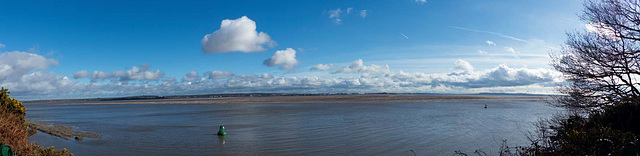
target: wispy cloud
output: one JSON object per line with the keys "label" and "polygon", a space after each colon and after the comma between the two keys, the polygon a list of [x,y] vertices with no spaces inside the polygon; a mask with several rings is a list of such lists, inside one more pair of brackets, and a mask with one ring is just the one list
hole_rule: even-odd
{"label": "wispy cloud", "polygon": [[[359,10],[352,8],[354,7],[349,7],[344,10],[341,8],[337,8],[333,10],[331,10],[325,11],[328,13],[329,17],[335,24],[339,25],[343,23],[343,19],[347,19],[352,17],[353,16],[360,16],[361,18],[365,18],[370,15],[368,14],[370,13],[368,10],[364,9],[357,11]],[[351,14],[351,12],[354,12],[354,14]]]}
{"label": "wispy cloud", "polygon": [[506,46],[503,48],[509,52],[510,52],[515,56],[513,57],[519,58],[519,52],[517,52],[514,48]]}
{"label": "wispy cloud", "polygon": [[364,18],[368,15],[367,10],[362,10],[360,11],[360,15],[363,19]]}
{"label": "wispy cloud", "polygon": [[[329,18],[333,20],[335,24],[341,24],[342,20],[341,20],[340,16],[342,13],[342,12],[341,8],[336,8],[338,9],[332,10],[327,11],[329,12]],[[350,13],[350,9],[348,9],[349,11]]]}
{"label": "wispy cloud", "polygon": [[494,42],[490,41],[486,41],[487,44],[491,46],[495,46],[496,44]]}
{"label": "wispy cloud", "polygon": [[525,42],[529,42],[526,40],[522,39],[500,33],[489,31],[481,30],[477,30],[465,28],[453,26],[448,26],[451,28],[462,30],[473,32],[482,33],[486,33],[499,36],[505,38],[517,41]]}

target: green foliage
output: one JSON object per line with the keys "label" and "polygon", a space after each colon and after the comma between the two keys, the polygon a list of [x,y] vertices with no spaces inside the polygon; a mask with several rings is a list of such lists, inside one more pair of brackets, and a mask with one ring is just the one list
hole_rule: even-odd
{"label": "green foliage", "polygon": [[42,156],[75,156],[65,148],[64,148],[61,150],[55,150],[54,146],[53,146],[46,148],[42,148],[38,149],[39,154]]}
{"label": "green foliage", "polygon": [[[604,123],[601,123],[597,120],[589,119],[578,116],[570,116],[569,118],[560,123],[556,126],[550,127],[557,133],[550,137],[551,145],[549,149],[554,149],[552,150],[555,154],[566,155],[591,155],[595,153],[614,153],[625,144],[635,140],[634,136],[632,133],[611,128]],[[603,140],[607,140],[609,148],[605,149],[600,149],[597,145]]]}
{"label": "green foliage", "polygon": [[610,106],[606,107],[603,111],[590,114],[590,119],[595,123],[601,124],[618,130],[630,132],[634,134],[640,134],[640,102],[635,101],[631,102],[620,103]]}
{"label": "green foliage", "polygon": [[587,117],[583,115],[575,114],[568,116],[558,116],[550,120],[541,121],[546,124],[538,124],[538,137],[532,140],[532,145],[527,147],[522,147],[523,151],[528,151],[519,155],[605,155],[609,154],[618,155],[619,150],[626,144],[636,141],[636,136],[640,136],[640,116],[640,103],[636,102],[628,102],[608,106],[602,111],[589,113]]}
{"label": "green foliage", "polygon": [[2,87],[0,90],[0,109],[3,109],[4,111],[5,112],[17,114],[18,116],[24,120],[24,119],[26,112],[25,108],[22,103],[23,102],[19,102],[17,99],[9,97],[10,92],[6,89]]}

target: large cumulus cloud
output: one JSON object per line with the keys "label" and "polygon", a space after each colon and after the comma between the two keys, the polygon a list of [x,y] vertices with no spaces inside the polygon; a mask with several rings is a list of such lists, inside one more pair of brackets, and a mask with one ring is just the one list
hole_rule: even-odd
{"label": "large cumulus cloud", "polygon": [[272,47],[275,43],[266,32],[256,32],[256,22],[245,16],[243,16],[237,19],[226,19],[221,22],[219,29],[210,34],[205,35],[201,41],[202,51],[206,53],[235,52],[233,51],[246,52],[254,52],[266,50],[265,46]]}
{"label": "large cumulus cloud", "polygon": [[48,59],[40,55],[26,52],[15,51],[11,52],[8,52],[0,54],[0,81],[14,81],[20,78],[24,75],[28,73],[32,72],[36,70],[45,70],[52,66],[58,65],[57,61],[52,59]]}
{"label": "large cumulus cloud", "polygon": [[0,86],[11,89],[12,94],[36,96],[47,95],[57,91],[64,92],[73,92],[75,88],[83,88],[77,86],[78,83],[71,80],[68,77],[47,71],[50,67],[58,65],[58,61],[33,53],[17,51],[8,52],[0,53]]}

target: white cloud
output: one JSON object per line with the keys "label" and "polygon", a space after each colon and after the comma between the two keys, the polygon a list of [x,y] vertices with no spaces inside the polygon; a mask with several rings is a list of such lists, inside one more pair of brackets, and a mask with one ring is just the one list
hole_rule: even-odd
{"label": "white cloud", "polygon": [[[469,64],[462,61],[456,61],[455,67],[469,72],[465,74],[434,73],[430,74],[421,72],[409,73],[401,71],[395,72],[386,70],[384,66],[374,65],[363,66],[357,60],[354,65],[348,68],[352,74],[358,74],[358,76],[348,75],[336,75],[329,77],[307,76],[276,76],[266,73],[260,74],[234,75],[230,72],[213,71],[203,75],[209,75],[210,79],[203,79],[195,72],[190,72],[184,76],[186,83],[179,83],[173,78],[169,78],[153,83],[85,83],[75,82],[54,73],[36,72],[22,76],[19,81],[9,82],[1,82],[1,86],[6,86],[15,91],[17,96],[31,98],[55,97],[59,98],[67,96],[76,97],[150,95],[197,94],[204,94],[213,92],[222,93],[271,92],[294,93],[329,93],[352,92],[398,92],[402,93],[411,92],[473,93],[490,91],[499,92],[525,92],[548,93],[553,90],[554,84],[562,81],[562,75],[555,71],[548,69],[511,68],[505,65],[500,65],[494,68],[477,71]],[[372,72],[381,70],[386,72]]]}
{"label": "white cloud", "polygon": [[478,53],[481,54],[487,54],[487,52],[480,50],[478,50]]}
{"label": "white cloud", "polygon": [[389,65],[381,66],[373,64],[368,66],[364,65],[362,58],[357,60],[351,63],[351,65],[347,66],[333,72],[334,74],[339,73],[373,73],[375,74],[386,73],[390,72]]}
{"label": "white cloud", "polygon": [[612,39],[617,39],[619,38],[617,34],[615,29],[603,23],[589,23],[584,25],[588,32],[590,32],[595,33],[603,37],[609,38]]}
{"label": "white cloud", "polygon": [[486,43],[490,46],[496,46],[496,44],[492,41],[486,41]]}
{"label": "white cloud", "polygon": [[428,1],[426,0],[416,0],[414,1],[420,4],[426,3]]}
{"label": "white cloud", "polygon": [[274,55],[264,61],[263,64],[267,66],[281,66],[278,68],[283,69],[290,69],[299,64],[296,58],[296,52],[293,48],[288,48],[284,50],[279,50],[274,53]]}
{"label": "white cloud", "polygon": [[362,10],[360,11],[360,15],[363,19],[364,18],[367,16],[367,10]]}
{"label": "white cloud", "polygon": [[165,74],[159,70],[153,71],[148,70],[152,66],[148,64],[141,64],[140,67],[132,66],[130,70],[124,71],[116,71],[109,73],[101,71],[95,71],[89,76],[84,76],[82,71],[76,72],[73,77],[82,78],[89,78],[93,82],[99,82],[105,80],[110,80],[116,82],[126,83],[129,81],[134,81],[138,80],[147,81],[152,81],[161,79]]}
{"label": "white cloud", "polygon": [[342,12],[341,8],[336,8],[338,9],[332,10],[327,11],[329,12],[329,18],[333,20],[335,24],[341,24],[342,22],[342,21],[340,17],[342,13]]}
{"label": "white cloud", "polygon": [[22,76],[28,73],[33,72],[37,70],[47,70],[50,66],[54,66],[59,65],[57,61],[52,59],[48,59],[40,55],[26,52],[14,51],[12,52],[0,53],[0,81],[11,81],[19,79]]}
{"label": "white cloud", "polygon": [[0,44],[0,49],[1,49],[6,47],[7,46],[1,43]]}
{"label": "white cloud", "polygon": [[245,16],[239,18],[234,20],[228,19],[223,20],[220,25],[220,28],[211,34],[205,35],[201,41],[202,51],[206,53],[235,52],[233,51],[246,52],[254,52],[266,50],[265,46],[272,47],[275,43],[266,32],[256,32],[256,22]]}
{"label": "white cloud", "polygon": [[516,53],[514,48],[510,47],[505,47],[503,48],[512,53]]}
{"label": "white cloud", "polygon": [[156,70],[155,72],[147,70],[152,66],[149,64],[143,64],[139,67],[134,66],[129,70],[127,70],[124,76],[120,77],[121,82],[122,81],[137,80],[157,80],[163,77],[165,73],[160,72],[160,70]]}
{"label": "white cloud", "polygon": [[196,83],[200,81],[202,81],[202,79],[196,71],[192,71],[188,73],[181,79],[181,82],[187,82],[189,84]]}
{"label": "white cloud", "polygon": [[457,61],[456,59],[455,65],[455,69],[458,70],[462,71],[464,73],[469,73],[473,72],[474,68],[474,67],[469,64],[471,63],[468,63],[468,62],[464,60],[458,59]]}
{"label": "white cloud", "polygon": [[[331,19],[334,23],[338,25],[342,24],[343,20],[343,18],[348,18],[350,17],[350,13],[356,11],[352,7],[346,8],[346,11],[344,11],[340,8],[337,8],[333,10],[330,10],[326,11],[328,14],[329,19]],[[358,11],[354,16],[359,16],[362,18],[364,18],[368,16],[369,14],[368,10],[363,10],[365,9]]]}
{"label": "white cloud", "polygon": [[519,54],[515,49],[511,47],[506,46],[503,48],[514,55],[514,57],[518,57],[518,53]]}
{"label": "white cloud", "polygon": [[44,94],[48,94],[56,92],[60,92],[71,93],[71,90],[76,83],[70,80],[65,76],[45,71],[50,67],[58,65],[58,61],[46,58],[40,55],[32,53],[17,51],[13,51],[11,52],[0,53],[0,86],[10,89],[12,96],[16,95],[16,97],[25,96],[40,97]]}
{"label": "white cloud", "polygon": [[530,69],[524,68],[516,69],[508,67],[507,65],[502,64],[497,67],[478,73],[474,76],[467,78],[466,83],[458,84],[465,87],[474,88],[488,87],[505,86],[519,86],[537,84],[541,84],[549,86],[554,86],[554,83],[562,82],[562,74],[556,71],[548,69]]}
{"label": "white cloud", "polygon": [[231,72],[232,71],[209,71],[211,72],[206,72],[205,75],[208,75],[208,79],[214,80],[219,79],[223,79],[230,78],[236,75]]}
{"label": "white cloud", "polygon": [[[173,78],[163,78],[164,73],[157,70],[150,70],[150,65],[146,64],[132,67],[127,70],[110,72],[96,71],[92,72],[80,71],[73,74],[73,78],[88,78],[95,83],[88,83],[72,80],[63,75],[46,71],[50,66],[57,65],[57,61],[35,54],[23,52],[0,53],[0,75],[3,75],[0,85],[10,89],[12,96],[18,97],[22,100],[35,99],[119,96],[146,95],[203,94],[214,92],[221,93],[271,92],[292,93],[329,93],[352,92],[397,92],[401,93],[412,92],[468,93],[487,92],[520,92],[551,93],[554,89],[556,83],[562,82],[562,74],[550,69],[512,68],[506,65],[502,65],[484,70],[475,68],[468,62],[461,59],[451,63],[455,70],[448,73],[436,73],[391,71],[388,65],[364,64],[364,60],[357,60],[347,66],[328,73],[350,73],[348,74],[328,74],[323,77],[319,76],[284,76],[272,75],[268,73],[237,75],[229,71],[211,71],[200,74],[194,71],[188,72],[180,81]],[[331,64],[319,64],[320,69],[330,70]],[[280,66],[292,63],[285,60]],[[110,80],[110,82],[100,83],[105,80]]]}
{"label": "white cloud", "polygon": [[332,64],[318,64],[310,68],[310,70],[325,71],[329,69],[334,65]]}
{"label": "white cloud", "polygon": [[86,78],[90,76],[88,71],[84,70],[80,71],[79,71],[73,74],[73,78],[76,79]]}
{"label": "white cloud", "polygon": [[32,73],[21,75],[19,79],[15,80],[7,81],[0,82],[0,86],[7,88],[14,94],[11,95],[25,96],[29,96],[38,97],[42,95],[64,93],[74,93],[73,90],[78,89],[82,89],[82,86],[77,86],[78,83],[70,80],[68,77],[60,75],[55,73],[48,72],[37,71]]}

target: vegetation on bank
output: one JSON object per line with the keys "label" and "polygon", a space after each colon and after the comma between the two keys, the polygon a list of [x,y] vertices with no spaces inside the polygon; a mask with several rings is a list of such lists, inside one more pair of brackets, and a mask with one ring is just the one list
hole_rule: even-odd
{"label": "vegetation on bank", "polygon": [[590,0],[585,2],[583,12],[579,18],[587,22],[588,32],[578,32],[568,33],[568,38],[560,53],[553,55],[553,67],[564,75],[567,83],[560,84],[559,91],[567,96],[557,97],[553,105],[567,109],[569,113],[559,115],[547,120],[542,120],[536,124],[537,130],[531,133],[528,137],[531,142],[529,146],[501,148],[499,155],[506,155],[631,155],[635,156],[639,153],[640,137],[640,1],[612,0]]}
{"label": "vegetation on bank", "polygon": [[[498,155],[543,155],[547,156],[582,155],[619,155],[624,156],[631,155],[636,156],[640,151],[640,91],[640,1],[634,0],[587,0],[584,5],[584,10],[580,18],[587,23],[588,32],[578,32],[568,33],[568,38],[560,53],[553,55],[553,67],[565,76],[566,82],[560,85],[558,91],[566,95],[557,97],[553,105],[568,109],[568,113],[559,115],[547,120],[542,120],[536,123],[537,130],[531,133],[528,137],[531,142],[530,146],[510,147],[503,145]],[[458,151],[458,155],[468,155]],[[479,155],[487,155],[475,152]]]}
{"label": "vegetation on bank", "polygon": [[16,154],[21,154],[27,156],[73,156],[73,154],[64,148],[61,150],[55,150],[54,147],[43,148],[35,143],[28,140],[28,138],[34,131],[30,131],[24,118],[26,114],[25,107],[19,101],[14,98],[9,97],[9,93],[8,89],[2,88],[0,90],[0,142],[9,145]]}

